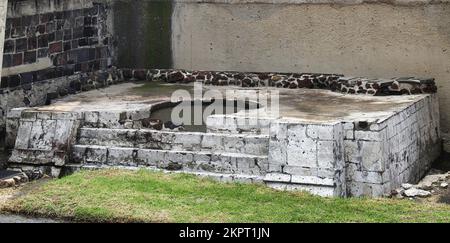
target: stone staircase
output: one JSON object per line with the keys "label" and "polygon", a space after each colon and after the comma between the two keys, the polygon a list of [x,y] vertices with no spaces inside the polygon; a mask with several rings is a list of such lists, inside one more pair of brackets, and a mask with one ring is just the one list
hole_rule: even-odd
{"label": "stone staircase", "polygon": [[323,124],[300,124],[296,121],[284,120],[276,121],[275,117],[259,117],[256,123],[249,122],[248,118],[240,114],[224,115],[213,115],[207,118],[207,133],[196,132],[161,130],[142,128],[141,120],[147,116],[133,116],[137,119],[130,119],[131,125],[127,125],[128,120],[121,124],[122,113],[68,112],[25,109],[10,113],[7,128],[9,141],[15,144],[7,168],[20,171],[32,171],[37,170],[54,177],[59,177],[81,168],[91,169],[117,167],[130,169],[147,168],[178,172],[184,172],[211,177],[224,181],[255,182],[264,183],[269,186],[285,190],[306,190],[312,193],[325,196],[345,196],[345,184],[344,161],[341,155],[343,140],[341,123]]}
{"label": "stone staircase", "polygon": [[70,167],[87,167],[91,166],[98,167],[120,166],[129,167],[147,167],[175,171],[191,172],[197,174],[205,173],[217,177],[223,177],[238,175],[242,179],[249,179],[262,181],[269,168],[268,159],[269,135],[208,133],[180,132],[161,131],[144,129],[117,129],[95,128],[79,128],[76,144],[72,146]]}

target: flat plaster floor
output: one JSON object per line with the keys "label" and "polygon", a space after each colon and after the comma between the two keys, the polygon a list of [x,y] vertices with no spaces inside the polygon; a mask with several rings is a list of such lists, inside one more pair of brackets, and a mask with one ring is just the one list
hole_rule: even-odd
{"label": "flat plaster floor", "polygon": [[[301,122],[325,122],[363,120],[375,120],[386,118],[404,109],[413,103],[422,99],[427,95],[389,96],[376,96],[343,94],[326,90],[312,89],[305,89],[257,88],[250,89],[231,86],[203,86],[205,91],[209,89],[220,90],[223,94],[227,90],[231,89],[235,91],[237,97],[248,98],[248,92],[254,90],[264,94],[270,91],[279,91],[280,117],[284,118],[297,119]],[[193,93],[193,84],[185,84],[149,83],[132,83],[128,82],[110,86],[102,89],[93,90],[70,96],[54,101],[51,105],[38,108],[38,110],[61,111],[87,111],[108,110],[112,111],[121,110],[138,110],[163,101],[170,101],[170,97],[175,90],[183,89]]]}

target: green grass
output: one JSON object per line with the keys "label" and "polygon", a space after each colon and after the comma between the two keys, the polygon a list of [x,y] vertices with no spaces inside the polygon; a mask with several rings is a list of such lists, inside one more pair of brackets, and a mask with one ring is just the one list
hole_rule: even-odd
{"label": "green grass", "polygon": [[2,210],[10,212],[69,219],[79,221],[110,222],[450,222],[450,205],[416,203],[405,200],[381,199],[353,199],[321,198],[305,193],[282,192],[273,190],[261,185],[235,184],[225,184],[184,174],[168,174],[146,171],[101,170],[97,171],[83,171],[59,180],[52,180],[41,185],[8,203]]}

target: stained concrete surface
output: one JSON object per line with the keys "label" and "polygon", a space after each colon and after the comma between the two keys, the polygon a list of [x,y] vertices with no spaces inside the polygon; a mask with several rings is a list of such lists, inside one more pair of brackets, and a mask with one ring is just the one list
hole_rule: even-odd
{"label": "stained concrete surface", "polygon": [[[280,95],[280,116],[286,118],[294,118],[312,122],[327,122],[341,120],[350,120],[381,119],[392,115],[424,97],[426,95],[394,96],[389,96],[377,97],[365,95],[354,95],[342,94],[326,90],[308,89],[299,89],[291,90],[287,89],[265,88],[250,89],[246,88],[234,87],[203,86],[205,92],[209,89],[220,90],[224,95],[226,91],[231,89],[236,91],[237,97],[248,98],[249,92],[256,91],[263,94],[269,94],[268,91],[278,91]],[[182,89],[192,92],[193,88],[193,84],[178,85],[166,84],[159,84],[147,87],[149,83],[123,83],[102,89],[94,90],[74,95],[61,99],[57,100],[51,105],[38,108],[40,110],[69,111],[82,111],[144,109],[149,106],[164,101],[169,101],[172,94],[175,90]]]}

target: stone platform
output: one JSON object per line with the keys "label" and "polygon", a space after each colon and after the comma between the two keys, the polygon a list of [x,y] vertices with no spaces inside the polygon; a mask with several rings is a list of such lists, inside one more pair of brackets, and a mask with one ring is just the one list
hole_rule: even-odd
{"label": "stone platform", "polygon": [[[270,186],[286,190],[306,190],[322,196],[385,196],[405,182],[417,182],[428,170],[440,153],[439,114],[436,94],[423,94],[400,96],[377,96],[336,93],[329,90],[307,89],[287,89],[272,87],[206,86],[225,93],[227,89],[233,89],[238,97],[244,99],[250,90],[263,94],[278,89],[280,96],[280,112],[276,115],[265,107],[246,112],[212,115],[207,119],[207,133],[175,131],[148,127],[148,120],[154,112],[168,105],[172,91],[179,89],[193,91],[193,83],[181,84],[136,83],[128,82],[55,100],[49,106],[13,109],[7,116],[7,144],[14,148],[9,161],[9,168],[25,171],[39,169],[54,176],[59,176],[74,169],[115,167],[136,168],[141,167],[193,173],[228,180],[265,183]],[[250,117],[259,121],[251,126],[243,121]]]}

